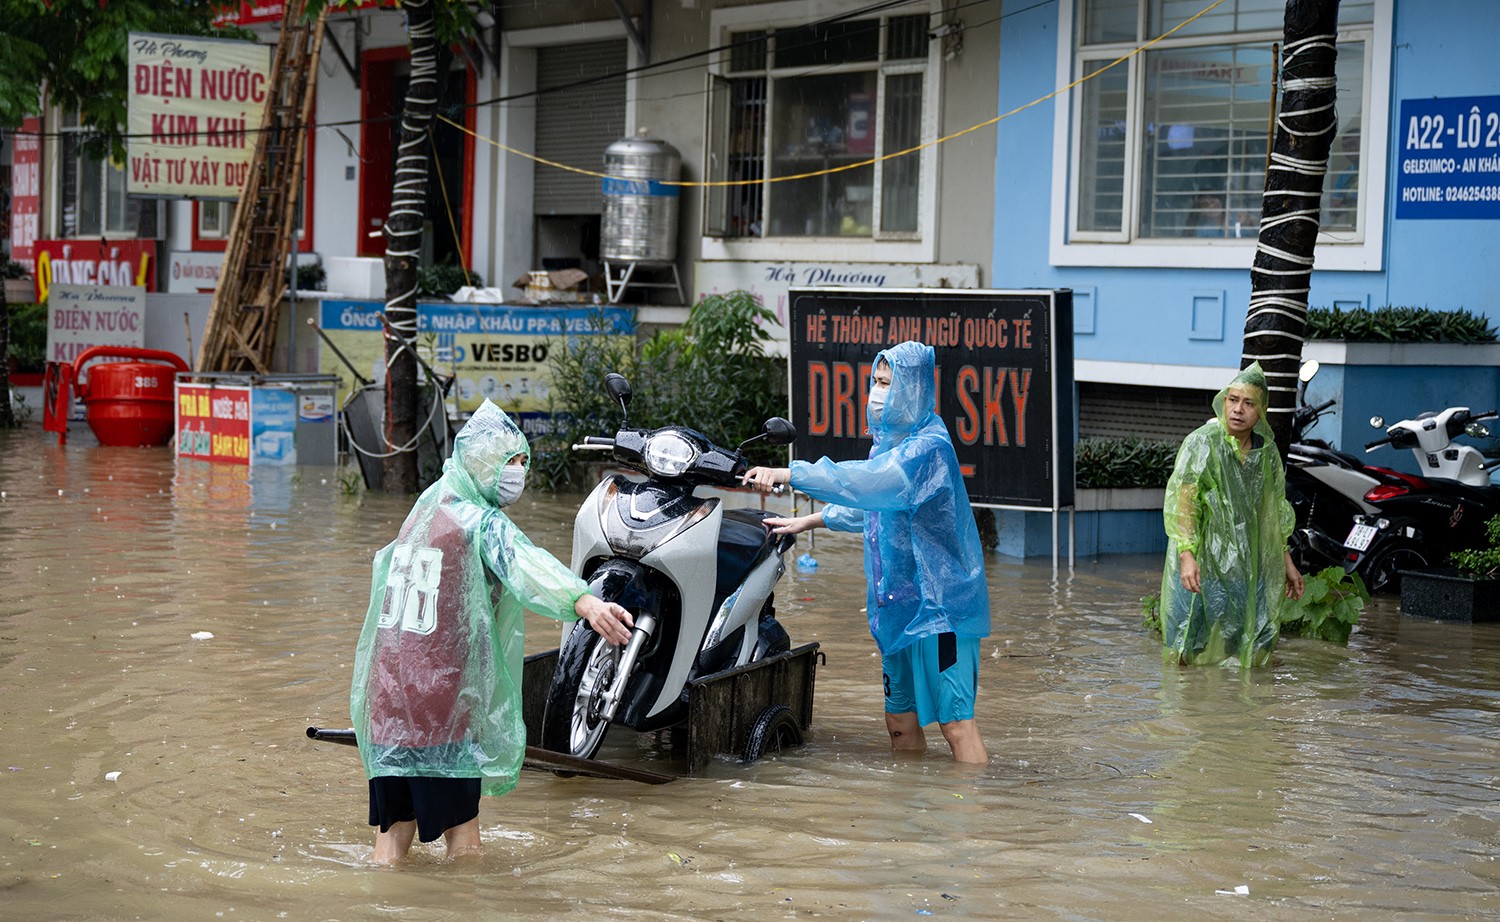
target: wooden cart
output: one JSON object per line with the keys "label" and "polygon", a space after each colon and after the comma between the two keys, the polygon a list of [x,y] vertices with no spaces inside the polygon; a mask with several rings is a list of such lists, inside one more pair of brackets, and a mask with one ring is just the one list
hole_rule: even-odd
{"label": "wooden cart", "polygon": [[[674,742],[685,738],[685,761],[689,775],[703,770],[716,756],[729,755],[747,763],[755,761],[766,753],[801,744],[811,723],[817,660],[822,657],[818,643],[810,643],[750,664],[697,679],[688,683],[688,715],[686,726],[673,731]],[[559,651],[553,650],[526,657],[523,673],[523,714],[528,732],[528,744],[537,745],[540,741],[543,711]]]}

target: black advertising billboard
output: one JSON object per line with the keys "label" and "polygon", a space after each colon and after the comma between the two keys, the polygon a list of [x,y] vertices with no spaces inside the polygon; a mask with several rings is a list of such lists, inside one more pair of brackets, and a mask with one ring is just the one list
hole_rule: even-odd
{"label": "black advertising billboard", "polygon": [[1072,341],[1072,294],[1070,290],[887,290],[821,288],[790,290],[789,330],[791,412],[799,434],[792,450],[803,460],[865,458],[871,446],[864,415],[872,362],[881,349],[912,339],[935,348],[938,415],[948,427],[974,505],[1044,510],[1070,507],[1074,500],[1074,401]]}

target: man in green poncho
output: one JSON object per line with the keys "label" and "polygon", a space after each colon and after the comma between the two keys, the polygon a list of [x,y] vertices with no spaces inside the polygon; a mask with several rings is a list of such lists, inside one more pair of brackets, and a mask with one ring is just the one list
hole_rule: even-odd
{"label": "man in green poncho", "polygon": [[1160,595],[1165,663],[1254,666],[1267,664],[1279,633],[1278,613],[1284,597],[1300,598],[1304,582],[1286,547],[1295,519],[1285,495],[1284,469],[1265,415],[1268,393],[1265,377],[1257,362],[1240,372],[1212,401],[1216,418],[1185,437],[1165,493],[1164,520],[1169,541]]}
{"label": "man in green poncho", "polygon": [[530,460],[526,436],[502,410],[486,400],[459,432],[441,478],[420,496],[393,542],[375,556],[370,601],[356,653],[350,707],[369,784],[369,823],[378,828],[374,860],[385,865],[401,860],[417,834],[424,843],[443,837],[450,857],[476,853],[480,846],[478,812],[480,794],[499,796],[514,788],[527,744],[521,698],[525,609],[560,621],[583,617],[606,642],[628,641],[632,617],[623,607],[588,594],[586,584],[546,551],[535,547],[501,510],[520,497]]}

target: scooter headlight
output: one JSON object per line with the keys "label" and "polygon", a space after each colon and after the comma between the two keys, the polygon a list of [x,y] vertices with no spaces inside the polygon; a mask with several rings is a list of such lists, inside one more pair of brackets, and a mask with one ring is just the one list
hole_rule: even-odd
{"label": "scooter headlight", "polygon": [[664,477],[674,477],[683,474],[692,464],[698,453],[696,448],[688,439],[677,433],[665,432],[653,435],[647,439],[644,448],[644,460],[652,474]]}

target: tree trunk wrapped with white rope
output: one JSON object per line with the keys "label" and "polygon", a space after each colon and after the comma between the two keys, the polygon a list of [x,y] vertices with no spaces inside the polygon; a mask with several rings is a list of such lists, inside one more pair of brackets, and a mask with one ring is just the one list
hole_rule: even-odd
{"label": "tree trunk wrapped with white rope", "polygon": [[1259,360],[1270,387],[1270,422],[1284,458],[1290,435],[1290,421],[1295,402],[1316,241],[1321,223],[1321,194],[1331,146],[1337,128],[1335,64],[1338,0],[1288,0],[1284,19],[1283,86],[1264,194],[1258,244],[1251,275],[1252,287],[1245,328],[1241,368]]}

